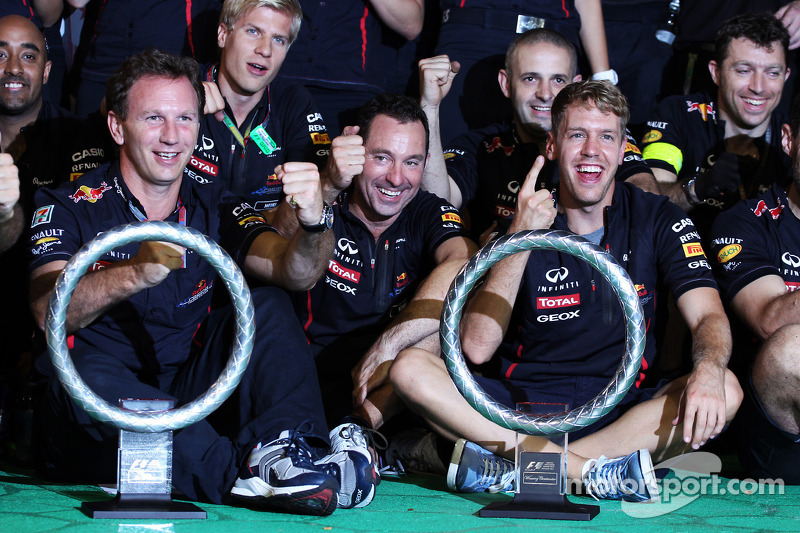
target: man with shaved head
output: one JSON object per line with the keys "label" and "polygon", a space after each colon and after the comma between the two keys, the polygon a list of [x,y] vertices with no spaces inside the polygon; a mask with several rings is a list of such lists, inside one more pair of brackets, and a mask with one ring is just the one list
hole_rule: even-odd
{"label": "man with shaved head", "polygon": [[[30,20],[17,15],[8,15],[0,19],[0,147],[5,153],[0,160],[0,249],[10,248],[3,255],[0,270],[2,278],[13,282],[6,285],[5,296],[11,318],[0,324],[0,334],[6,341],[7,361],[14,361],[20,354],[30,351],[33,323],[28,312],[25,263],[25,243],[18,240],[24,220],[31,216],[34,193],[41,187],[53,187],[76,178],[84,172],[100,165],[109,155],[104,129],[95,129],[86,121],[75,118],[65,110],[43,99],[43,86],[47,83],[51,67],[43,34]],[[7,166],[14,163],[20,172],[9,172]],[[37,237],[44,240],[52,237]]]}

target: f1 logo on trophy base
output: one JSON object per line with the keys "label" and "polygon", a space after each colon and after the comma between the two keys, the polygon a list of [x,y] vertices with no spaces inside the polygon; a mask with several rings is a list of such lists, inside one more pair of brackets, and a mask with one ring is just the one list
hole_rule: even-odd
{"label": "f1 logo on trophy base", "polygon": [[[534,452],[517,449],[516,495],[510,502],[495,502],[478,512],[481,517],[498,517],[576,520],[590,520],[599,513],[599,506],[574,504],[566,499],[566,472],[567,434],[596,422],[616,406],[634,383],[640,367],[644,350],[645,332],[642,308],[636,290],[627,273],[611,256],[589,241],[568,232],[556,230],[534,230],[505,236],[486,245],[468,261],[455,278],[445,299],[440,332],[441,347],[448,371],[456,387],[469,404],[488,420],[518,433],[517,442],[520,434],[546,436],[561,447],[561,452]],[[626,320],[626,351],[612,381],[592,400],[585,405],[567,412],[566,408],[552,409],[547,413],[513,410],[495,401],[485,393],[475,381],[464,360],[459,335],[459,323],[470,291],[490,267],[509,255],[532,249],[553,250],[573,255],[587,262],[600,273],[611,286],[623,308]]]}
{"label": "f1 logo on trophy base", "polygon": [[[46,322],[46,338],[55,373],[69,396],[93,418],[120,429],[117,496],[112,501],[83,503],[82,508],[91,518],[144,518],[167,519],[206,518],[206,512],[192,503],[171,500],[172,462],[172,432],[200,421],[222,405],[238,385],[249,362],[254,340],[254,311],[249,289],[239,268],[226,252],[209,238],[194,229],[167,222],[138,222],[115,228],[96,237],[79,250],[69,261],[59,276],[51,296]],[[90,389],[80,377],[68,352],[65,328],[67,310],[71,296],[81,276],[104,254],[119,246],[145,240],[172,242],[194,250],[214,267],[228,288],[236,313],[236,331],[230,357],[219,378],[208,390],[190,403],[173,410],[172,400],[150,399],[120,399],[120,407],[113,406]]]}

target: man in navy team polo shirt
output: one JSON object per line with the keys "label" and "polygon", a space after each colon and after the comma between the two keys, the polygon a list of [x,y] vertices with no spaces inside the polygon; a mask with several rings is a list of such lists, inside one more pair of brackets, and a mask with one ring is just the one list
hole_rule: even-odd
{"label": "man in navy team polo shirt", "polygon": [[[399,402],[387,382],[387,371],[397,352],[434,335],[438,330],[442,301],[455,274],[477,248],[469,239],[457,210],[444,200],[419,188],[428,156],[427,120],[418,104],[407,96],[384,94],[370,100],[359,110],[358,125],[345,127],[345,135],[335,138],[332,147],[332,159],[341,179],[334,187],[324,181],[326,200],[332,202],[335,215],[333,227],[336,244],[326,272],[311,290],[293,294],[295,309],[304,328],[315,357],[329,423],[334,425],[344,418],[373,429],[379,427],[398,410]],[[349,429],[360,433],[359,427]]]}
{"label": "man in navy team polo shirt", "polygon": [[[189,498],[221,503],[232,497],[246,504],[309,514],[330,514],[336,507],[340,492],[355,484],[345,477],[350,455],[316,465],[312,462],[330,451],[313,361],[283,288],[296,290],[310,288],[323,272],[334,242],[328,224],[319,222],[325,212],[316,169],[284,173],[285,186],[292,189],[293,208],[299,228],[290,240],[280,236],[248,205],[219,186],[201,186],[182,174],[193,149],[205,98],[194,61],[151,50],[128,58],[108,82],[108,127],[121,152],[119,158],[56,190],[44,189],[38,193],[29,236],[31,259],[31,306],[41,328],[56,276],[81,245],[114,226],[139,220],[162,220],[187,225],[220,242],[249,276],[271,284],[252,290],[256,321],[256,335],[252,358],[234,397],[210,417],[174,433],[173,485]],[[202,394],[219,376],[230,349],[232,310],[230,302],[212,297],[216,289],[224,292],[212,267],[194,252],[161,241],[122,246],[104,255],[80,281],[73,295],[65,326],[71,337],[71,356],[80,375],[95,392],[113,405],[120,398],[167,398],[183,404]],[[94,421],[72,403],[55,379],[51,379],[40,412],[41,463],[54,475],[73,480],[112,480],[115,475],[117,430]]]}
{"label": "man in navy team polo shirt", "polygon": [[[655,354],[655,304],[657,286],[669,286],[692,334],[694,371],[655,390],[641,390],[637,382],[619,407],[577,435],[586,435],[569,444],[568,476],[584,483],[590,492],[600,497],[642,501],[656,498],[650,453],[661,459],[704,445],[732,419],[742,398],[738,382],[726,366],[731,349],[730,330],[710,269],[690,219],[664,197],[647,193],[629,184],[615,182],[615,173],[624,156],[628,106],[618,89],[605,82],[589,81],[567,85],[553,102],[553,129],[548,137],[547,158],[558,161],[560,176],[557,211],[549,190],[535,190],[535,183],[544,162],[540,156],[521,187],[509,232],[549,228],[569,230],[603,247],[627,270],[637,288],[648,330],[642,373],[653,366]],[[497,401],[513,409],[518,402],[569,403],[575,409],[595,397],[611,380],[625,350],[624,314],[609,284],[588,264],[568,254],[553,251],[517,253],[494,266],[469,303],[461,323],[462,348],[472,364],[488,364],[475,379]],[[427,418],[446,438],[466,437],[457,443],[448,474],[448,486],[458,491],[509,490],[514,477],[513,462],[498,456],[513,457],[517,435],[478,414],[457,392],[439,356],[412,348],[399,354],[389,374],[395,389],[411,408]],[[540,437],[530,437],[529,450],[555,446]],[[625,486],[626,479],[638,480],[636,486]]]}
{"label": "man in navy team polo shirt", "polygon": [[[539,154],[544,154],[548,133],[551,129],[551,106],[556,95],[568,84],[581,79],[578,67],[578,55],[573,45],[561,34],[551,29],[537,28],[525,32],[513,40],[506,53],[505,66],[496,75],[504,96],[510,100],[513,114],[507,117],[497,116],[498,123],[467,132],[448,141],[443,153],[439,134],[440,112],[453,83],[463,74],[457,64],[444,55],[419,61],[421,85],[421,104],[431,125],[431,159],[423,178],[423,188],[441,196],[460,209],[469,211],[472,236],[477,238],[496,221],[507,223],[514,212],[518,189]],[[647,191],[658,192],[652,172],[644,162],[632,136],[628,132],[625,157],[616,175],[617,181],[630,181]],[[539,176],[537,187],[552,189],[558,184],[558,165],[548,162]]]}
{"label": "man in navy team polo shirt", "polygon": [[797,353],[800,318],[797,305],[800,298],[800,196],[800,100],[795,98],[789,123],[782,126],[782,148],[793,160],[793,179],[787,189],[777,183],[768,191],[738,204],[717,217],[711,231],[711,239],[715,270],[725,297],[737,318],[747,326],[735,344],[733,367],[738,370],[746,392],[744,401],[735,423],[738,436],[737,448],[742,465],[750,475],[760,478],[781,478],[787,483],[800,484],[800,436],[797,383],[800,376]]}
{"label": "man in navy team polo shirt", "polygon": [[259,211],[275,208],[282,198],[282,183],[275,171],[277,166],[288,163],[288,169],[297,162],[313,162],[322,167],[329,153],[330,140],[321,115],[313,104],[307,90],[298,84],[276,78],[289,47],[296,37],[300,27],[302,12],[297,0],[226,0],[220,15],[218,39],[221,55],[219,64],[206,65],[200,69],[207,95],[206,116],[202,118],[197,143],[185,171],[186,175],[201,184],[220,182]]}

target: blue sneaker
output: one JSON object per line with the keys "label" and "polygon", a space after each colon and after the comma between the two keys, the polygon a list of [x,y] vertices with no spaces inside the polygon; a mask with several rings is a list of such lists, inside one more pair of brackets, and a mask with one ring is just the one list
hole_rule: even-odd
{"label": "blue sneaker", "polygon": [[451,459],[447,474],[447,485],[451,490],[464,493],[514,491],[515,467],[514,462],[489,452],[476,444],[460,438],[456,443]]}
{"label": "blue sneaker", "polygon": [[648,449],[642,449],[624,457],[611,459],[601,456],[592,464],[588,464],[588,471],[583,476],[583,481],[589,495],[596,499],[604,499],[623,500],[631,502],[655,502],[659,500],[659,495],[651,457]]}
{"label": "blue sneaker", "polygon": [[339,483],[336,477],[338,473],[335,468],[323,468],[316,466],[313,462],[311,451],[301,432],[285,430],[274,440],[264,445],[260,444],[253,449],[246,464],[240,469],[239,475],[231,491],[232,496],[254,507],[261,508],[279,509],[299,514],[322,515],[330,515],[336,508]]}
{"label": "blue sneaker", "polygon": [[316,466],[336,465],[337,478],[339,483],[338,500],[338,508],[360,508],[366,506],[373,500],[376,487],[380,481],[374,458],[369,448],[363,428],[357,424],[352,423],[339,425],[330,432],[331,448],[331,453],[316,462]]}

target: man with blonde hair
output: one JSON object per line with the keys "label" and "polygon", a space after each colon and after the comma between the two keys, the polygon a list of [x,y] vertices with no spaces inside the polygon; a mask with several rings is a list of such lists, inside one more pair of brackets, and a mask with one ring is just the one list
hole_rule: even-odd
{"label": "man with blonde hair", "polygon": [[[550,228],[571,231],[599,245],[624,267],[636,285],[648,328],[642,369],[635,384],[616,408],[587,429],[574,433],[569,448],[567,475],[582,482],[595,497],[641,501],[657,499],[650,455],[663,459],[702,445],[716,436],[733,417],[743,395],[736,379],[726,368],[731,349],[730,330],[711,272],[690,219],[666,199],[614,180],[624,155],[628,106],[619,90],[606,82],[590,81],[569,84],[554,98],[546,158],[558,161],[560,177],[557,209],[550,191],[534,187],[545,160],[539,156],[519,191],[515,213],[508,232]],[[495,265],[469,302],[461,326],[463,351],[472,364],[486,364],[476,380],[495,400],[513,409],[518,402],[571,403],[573,408],[587,403],[610,382],[625,348],[625,318],[611,286],[586,263],[568,254],[554,251],[516,253]],[[510,490],[514,475],[512,458],[517,435],[478,414],[457,392],[439,356],[412,348],[400,353],[389,373],[396,392],[444,436],[457,441],[448,472],[448,486],[457,491]],[[659,286],[669,286],[693,337],[693,372],[650,390],[641,385],[657,355],[654,332],[656,292]],[[555,445],[540,437],[527,437],[527,450],[546,451]]]}
{"label": "man with blonde hair", "polygon": [[259,211],[275,208],[284,196],[283,177],[287,171],[311,180],[318,166],[323,166],[329,152],[330,140],[325,126],[307,91],[301,86],[276,78],[290,46],[296,37],[301,24],[302,10],[297,0],[226,0],[221,11],[217,37],[221,62],[202,66],[201,73],[207,96],[206,106],[193,156],[184,171],[187,176],[202,184],[220,182]]}

